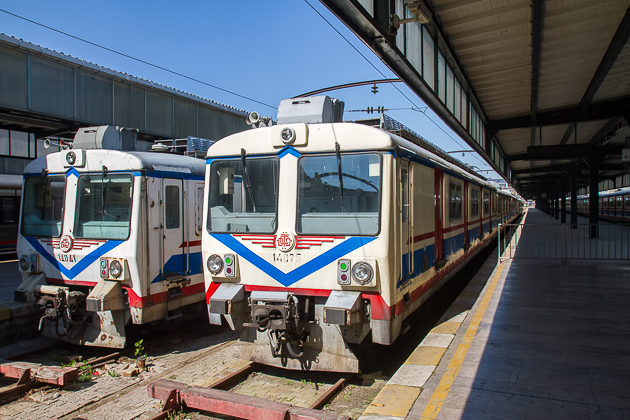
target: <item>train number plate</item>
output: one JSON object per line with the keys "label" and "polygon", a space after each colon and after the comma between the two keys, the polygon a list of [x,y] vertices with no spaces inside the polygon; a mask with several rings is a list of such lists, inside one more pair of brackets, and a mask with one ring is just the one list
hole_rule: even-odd
{"label": "train number plate", "polygon": [[301,254],[299,253],[274,253],[273,256],[273,262],[290,263],[300,263],[301,261]]}

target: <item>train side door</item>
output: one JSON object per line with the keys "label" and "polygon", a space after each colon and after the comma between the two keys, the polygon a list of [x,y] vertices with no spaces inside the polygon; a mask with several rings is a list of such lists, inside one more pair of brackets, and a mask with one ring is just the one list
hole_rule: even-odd
{"label": "train side door", "polygon": [[162,200],[163,254],[164,267],[162,267],[163,273],[163,279],[172,279],[180,276],[184,276],[187,270],[187,262],[185,258],[184,218],[183,203],[183,184],[182,180],[170,179],[163,179]]}
{"label": "train side door", "polygon": [[413,222],[412,224],[413,215],[411,201],[412,193],[411,168],[408,160],[401,160],[400,167],[400,184],[401,200],[400,215],[401,237],[402,267],[401,271],[403,279],[409,279],[414,270],[413,263]]}

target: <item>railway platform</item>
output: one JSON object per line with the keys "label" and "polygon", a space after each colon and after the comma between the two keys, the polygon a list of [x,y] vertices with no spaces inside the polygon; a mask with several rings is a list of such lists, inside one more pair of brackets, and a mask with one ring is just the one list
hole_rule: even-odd
{"label": "railway platform", "polygon": [[0,341],[1,345],[9,344],[24,339],[40,335],[37,330],[39,317],[37,309],[31,303],[14,302],[14,292],[21,283],[21,277],[19,272],[17,260],[5,260],[0,262]]}
{"label": "railway platform", "polygon": [[[607,234],[601,230],[599,238],[583,241],[596,250],[616,249],[614,253],[571,253],[582,248],[568,240],[559,221],[535,209],[528,209],[520,234],[512,236],[512,241],[501,259],[490,257],[448,311],[366,409],[359,420],[400,419],[620,419],[630,417],[630,354],[627,349],[630,341],[630,265],[623,253],[630,244],[625,238],[619,246],[615,238],[622,226],[613,226]],[[540,242],[541,233],[563,235],[562,239],[547,236]],[[555,240],[564,247],[549,247]]]}

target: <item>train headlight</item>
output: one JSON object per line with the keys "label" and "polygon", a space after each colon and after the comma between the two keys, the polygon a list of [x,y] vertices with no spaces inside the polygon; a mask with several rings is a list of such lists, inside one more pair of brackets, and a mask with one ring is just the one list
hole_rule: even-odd
{"label": "train headlight", "polygon": [[352,268],[352,275],[355,281],[360,285],[364,285],[370,282],[373,276],[373,270],[369,263],[363,262],[359,262],[354,264]]}
{"label": "train headlight", "polygon": [[293,143],[295,140],[296,136],[295,129],[294,131],[292,127],[287,127],[281,130],[281,138],[283,143],[288,145]]}
{"label": "train headlight", "polygon": [[223,266],[223,262],[220,256],[213,254],[208,258],[207,263],[207,267],[209,271],[212,275],[217,275],[222,270]]}
{"label": "train headlight", "polygon": [[74,164],[76,161],[76,157],[75,153],[71,151],[66,154],[66,160],[69,165],[74,165]]}
{"label": "train headlight", "polygon": [[19,264],[22,271],[28,271],[30,264],[28,255],[23,255],[20,257]]}
{"label": "train headlight", "polygon": [[109,273],[113,278],[118,278],[122,275],[122,271],[123,272],[121,263],[117,260],[112,260],[109,265]]}

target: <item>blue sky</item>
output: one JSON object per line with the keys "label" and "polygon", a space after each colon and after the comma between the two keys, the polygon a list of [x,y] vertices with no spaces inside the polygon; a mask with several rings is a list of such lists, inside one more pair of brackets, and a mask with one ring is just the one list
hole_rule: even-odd
{"label": "blue sky", "polygon": [[[244,110],[274,117],[280,100],[325,87],[361,81],[396,77],[366,46],[317,0],[230,1],[226,0],[186,1],[137,0],[97,2],[82,0],[2,0],[0,15],[0,32],[89,62],[149,80]],[[425,109],[424,102],[400,82],[395,86],[380,84],[378,94],[372,94],[370,85],[334,91],[327,94],[345,101],[345,120],[352,120],[370,117],[365,113],[347,111],[381,106],[391,109],[386,113],[447,151],[471,149],[429,110],[423,113],[410,108]],[[107,48],[241,95],[237,96],[185,78],[89,44],[11,15],[6,11]],[[491,169],[477,154],[455,155],[458,159],[483,170]]]}

